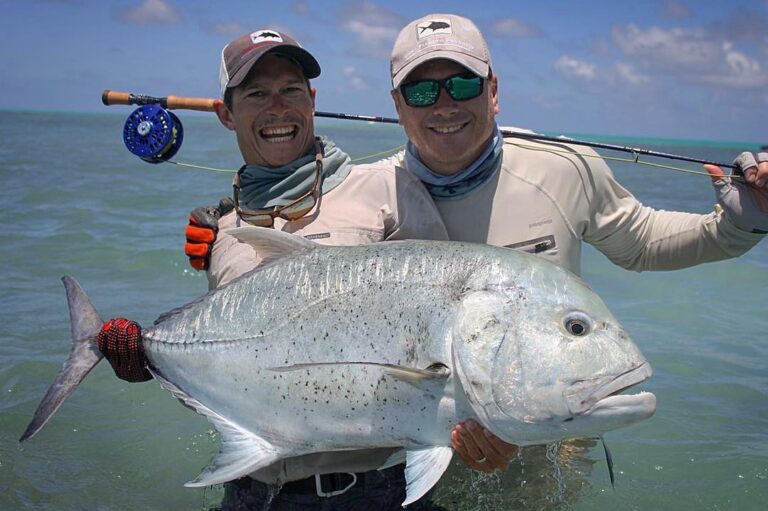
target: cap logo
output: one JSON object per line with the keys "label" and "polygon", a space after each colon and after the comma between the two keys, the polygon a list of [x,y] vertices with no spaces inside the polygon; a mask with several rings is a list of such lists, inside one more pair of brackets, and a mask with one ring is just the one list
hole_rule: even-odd
{"label": "cap logo", "polygon": [[262,30],[251,33],[250,37],[253,44],[257,44],[265,42],[269,42],[282,43],[283,40],[280,34],[274,31],[268,30]]}
{"label": "cap logo", "polygon": [[452,34],[452,27],[449,19],[436,19],[420,23],[417,26],[417,39],[437,34]]}

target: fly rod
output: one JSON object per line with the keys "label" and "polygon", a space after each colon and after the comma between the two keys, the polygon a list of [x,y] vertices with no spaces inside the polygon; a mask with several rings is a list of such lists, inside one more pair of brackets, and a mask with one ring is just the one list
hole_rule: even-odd
{"label": "fly rod", "polygon": [[[550,136],[524,132],[520,132],[501,128],[502,135],[506,138],[514,138],[577,145],[628,153],[632,154],[637,163],[639,156],[647,156],[703,164],[709,164],[734,170],[737,174],[741,175],[743,170],[736,165],[718,162],[642,148],[582,140],[561,136]],[[181,109],[203,111],[214,111],[214,103],[218,100],[211,98],[192,98],[176,96],[158,97],[109,90],[105,90],[102,95],[102,101],[104,105],[157,105],[168,110]],[[315,117],[374,122],[396,124],[400,123],[397,118],[328,112],[314,112]]]}
{"label": "fly rod", "polygon": [[[579,140],[563,136],[557,137],[499,128],[504,138],[513,138],[580,145],[634,154],[636,160],[641,155],[695,163],[715,165],[740,171],[739,167],[735,165],[662,152],[647,149],[590,141]],[[314,116],[318,117],[388,123],[399,123],[398,119],[394,118],[327,112],[315,112]]]}

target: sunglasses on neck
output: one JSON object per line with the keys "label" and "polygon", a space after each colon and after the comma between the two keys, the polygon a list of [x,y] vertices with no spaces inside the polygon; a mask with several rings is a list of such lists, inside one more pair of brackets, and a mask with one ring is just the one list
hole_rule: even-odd
{"label": "sunglasses on neck", "polygon": [[315,178],[310,190],[289,204],[268,209],[258,210],[249,210],[240,207],[239,199],[240,181],[240,174],[246,167],[241,168],[237,173],[233,181],[233,200],[237,214],[244,221],[252,225],[262,227],[273,227],[276,216],[288,221],[295,221],[309,213],[315,206],[319,198],[322,179],[323,161],[323,150],[320,141],[316,137],[315,142]]}
{"label": "sunglasses on neck", "polygon": [[401,85],[399,89],[407,105],[413,107],[427,107],[435,104],[440,96],[440,88],[444,88],[451,98],[456,101],[466,101],[477,97],[482,94],[485,79],[470,72],[463,72],[441,80],[429,79],[412,81]]}

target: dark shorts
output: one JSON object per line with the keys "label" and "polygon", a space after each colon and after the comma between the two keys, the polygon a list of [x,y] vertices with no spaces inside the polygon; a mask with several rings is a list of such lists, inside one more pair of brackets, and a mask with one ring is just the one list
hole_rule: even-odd
{"label": "dark shorts", "polygon": [[[224,484],[225,492],[220,511],[307,511],[311,510],[334,511],[421,511],[446,511],[430,502],[429,493],[421,499],[404,508],[401,505],[405,498],[404,464],[380,471],[376,470],[356,474],[357,480],[356,484],[340,495],[325,497],[318,496],[314,477],[286,484],[276,493],[276,488],[247,477]],[[352,476],[348,474],[330,474],[322,477],[322,490],[326,492],[341,490],[353,481]]]}

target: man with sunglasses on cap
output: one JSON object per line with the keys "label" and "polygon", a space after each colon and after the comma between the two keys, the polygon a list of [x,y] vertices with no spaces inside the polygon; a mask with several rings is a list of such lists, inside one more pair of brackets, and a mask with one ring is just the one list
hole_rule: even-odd
{"label": "man with sunglasses on cap", "polygon": [[[581,270],[581,242],[589,242],[616,264],[635,271],[676,269],[742,255],[768,234],[768,154],[743,153],[736,159],[746,175],[747,185],[725,177],[717,166],[705,166],[712,177],[718,202],[714,212],[704,215],[654,210],[644,206],[615,180],[607,164],[592,151],[562,143],[504,140],[495,120],[498,108],[498,85],[485,39],[472,21],[457,15],[432,14],[409,23],[398,35],[391,55],[392,97],[409,141],[406,151],[392,158],[394,166],[407,168],[425,183],[441,214],[451,240],[485,243],[531,252],[579,274]],[[477,470],[488,471],[506,468],[513,446],[505,445],[473,421],[457,426],[451,435],[454,448],[467,465]]]}
{"label": "man with sunglasses on cap", "polygon": [[[313,121],[315,90],[308,81],[321,73],[316,59],[287,34],[272,29],[257,31],[237,38],[223,48],[220,77],[223,100],[214,105],[221,124],[235,133],[245,164],[235,175],[233,201],[223,200],[218,207],[199,208],[191,214],[186,251],[194,268],[208,269],[209,287],[215,288],[258,266],[259,256],[252,248],[226,233],[227,228],[248,224],[270,227],[310,238],[321,244],[356,245],[395,239],[447,239],[447,234],[435,206],[421,183],[410,173],[376,165],[351,166],[349,156],[326,138],[315,136]],[[374,449],[314,454],[283,460],[226,485],[221,510],[261,509],[269,502],[269,509],[341,509],[400,509],[405,496],[403,464],[377,471],[397,449]],[[130,381],[145,381],[150,378],[140,346],[140,326],[120,317],[105,324],[98,337],[98,345],[120,378]],[[407,509],[432,509],[424,498]],[[281,486],[276,496],[273,490],[274,484]]]}

